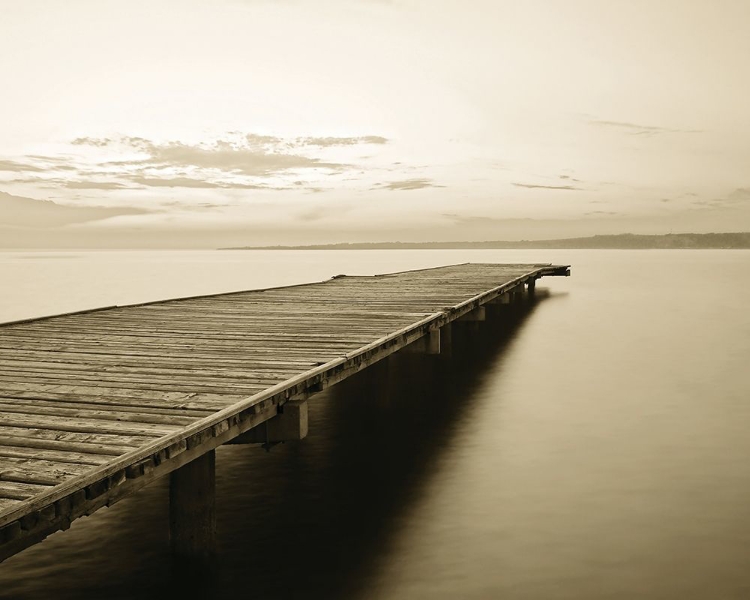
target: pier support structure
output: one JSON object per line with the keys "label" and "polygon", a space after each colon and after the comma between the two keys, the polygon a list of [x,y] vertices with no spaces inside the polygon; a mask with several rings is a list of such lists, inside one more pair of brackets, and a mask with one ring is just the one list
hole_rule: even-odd
{"label": "pier support structure", "polygon": [[440,328],[440,355],[446,358],[450,358],[452,356],[453,346],[453,323],[450,322]]}
{"label": "pier support structure", "polygon": [[430,330],[423,336],[414,342],[404,348],[404,352],[409,353],[425,354],[434,355],[441,354],[441,348],[442,342],[441,338],[442,328],[436,328]]}
{"label": "pier support structure", "polygon": [[277,415],[233,439],[229,444],[272,444],[295,440],[300,440],[306,437],[308,432],[308,409],[307,400],[289,400],[280,406],[279,411]]}
{"label": "pier support structure", "polygon": [[170,539],[173,556],[181,563],[181,568],[188,568],[194,566],[202,568],[214,562],[216,549],[215,450],[211,450],[198,458],[173,471],[170,475],[170,501],[169,505]]}

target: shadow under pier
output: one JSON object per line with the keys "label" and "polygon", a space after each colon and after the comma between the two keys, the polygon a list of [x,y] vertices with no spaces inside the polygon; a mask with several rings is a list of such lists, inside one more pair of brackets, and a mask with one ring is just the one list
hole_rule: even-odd
{"label": "shadow under pier", "polygon": [[489,310],[479,328],[468,322],[454,325],[451,356],[396,353],[310,400],[310,433],[304,441],[283,444],[266,453],[247,447],[223,447],[218,463],[219,531],[222,541],[220,578],[213,587],[218,597],[242,587],[243,580],[252,581],[253,598],[353,598],[364,591],[412,506],[420,500],[463,419],[471,418],[476,389],[482,385],[483,375],[503,354],[545,294],[539,289],[535,298]]}

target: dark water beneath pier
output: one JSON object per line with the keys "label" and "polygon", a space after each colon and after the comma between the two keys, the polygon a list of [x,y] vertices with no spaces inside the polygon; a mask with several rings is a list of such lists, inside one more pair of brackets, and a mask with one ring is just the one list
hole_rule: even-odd
{"label": "dark water beneath pier", "polygon": [[[426,251],[262,253],[0,253],[0,321],[114,303],[322,279],[337,273],[375,273],[467,261],[572,263],[573,277],[540,280],[538,301],[515,314],[503,327],[485,328],[481,338],[465,339],[452,361],[416,356],[397,357],[323,393],[312,401],[308,439],[274,447],[269,454],[256,447],[230,446],[217,450],[220,573],[207,589],[216,597],[399,599],[427,598],[588,599],[742,599],[750,592],[750,251],[546,251]],[[166,484],[159,482],[133,497],[73,524],[72,528],[0,565],[0,597],[17,599],[76,598],[169,598],[177,590],[168,553]],[[181,594],[208,598],[208,591],[195,587]]]}

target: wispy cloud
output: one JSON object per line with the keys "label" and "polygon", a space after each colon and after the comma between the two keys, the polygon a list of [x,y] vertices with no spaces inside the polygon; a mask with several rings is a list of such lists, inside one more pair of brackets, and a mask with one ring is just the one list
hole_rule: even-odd
{"label": "wispy cloud", "polygon": [[112,206],[75,206],[59,204],[51,201],[16,196],[0,191],[0,227],[34,228],[39,229],[61,227],[74,224],[98,221],[115,217],[144,214],[149,211],[132,207]]}
{"label": "wispy cloud", "polygon": [[267,186],[237,182],[218,182],[186,177],[162,178],[134,176],[129,179],[134,183],[149,187],[177,187],[192,188],[215,189],[270,189]]}
{"label": "wispy cloud", "polygon": [[435,184],[431,179],[421,178],[413,178],[415,179],[410,179],[379,184],[376,184],[376,189],[385,189],[393,191],[404,190],[414,190],[433,187],[444,187],[444,186]]}
{"label": "wispy cloud", "polygon": [[476,223],[485,224],[490,221],[500,221],[501,219],[492,218],[492,217],[469,215],[462,215],[455,213],[442,213],[441,216],[451,221],[455,224],[471,224]]}
{"label": "wispy cloud", "polygon": [[706,208],[735,208],[739,206],[745,206],[750,205],[750,187],[743,187],[735,189],[726,195],[707,199],[694,200],[692,203],[694,205]]}
{"label": "wispy cloud", "polygon": [[41,167],[13,160],[0,160],[0,171],[11,172],[16,172],[20,173],[25,172],[40,172],[45,170]]}
{"label": "wispy cloud", "polygon": [[63,179],[57,176],[54,177],[28,176],[22,177],[17,177],[3,182],[10,184],[32,184],[43,188],[56,189],[63,188],[75,190],[105,190],[134,189],[134,186],[115,181],[77,180]]}
{"label": "wispy cloud", "polygon": [[648,137],[660,134],[675,133],[700,133],[700,130],[672,128],[639,124],[628,122],[604,120],[589,120],[590,124],[598,127],[613,128],[628,134],[633,135]]}
{"label": "wispy cloud", "polygon": [[[346,165],[287,151],[276,141],[269,142],[271,147],[259,141],[257,136],[247,136],[243,139],[217,140],[208,143],[191,144],[175,141],[160,143],[136,137],[126,137],[115,141],[108,139],[86,141],[90,145],[101,147],[119,146],[142,156],[128,160],[113,161],[107,164],[123,167],[162,169],[166,168],[189,169],[213,169],[228,173],[237,173],[248,176],[259,177],[267,177],[288,171],[313,168],[340,171],[344,169]],[[279,138],[268,138],[275,141]],[[78,143],[83,143],[79,137]]]}
{"label": "wispy cloud", "polygon": [[581,191],[585,191],[584,188],[581,188],[569,185],[565,185],[559,186],[551,185],[531,184],[515,182],[511,182],[513,186],[524,188],[535,189],[562,190],[572,191],[573,190]]}
{"label": "wispy cloud", "polygon": [[55,180],[58,184],[69,189],[90,190],[104,190],[129,189],[133,186],[128,185],[114,181],[63,181]]}
{"label": "wispy cloud", "polygon": [[615,211],[595,210],[596,211],[591,211],[584,213],[584,216],[613,216],[621,214],[621,213]]}
{"label": "wispy cloud", "polygon": [[366,144],[373,144],[382,145],[388,143],[388,139],[380,136],[364,136],[360,137],[317,137],[297,138],[297,142],[302,146],[318,146],[323,147],[348,146]]}

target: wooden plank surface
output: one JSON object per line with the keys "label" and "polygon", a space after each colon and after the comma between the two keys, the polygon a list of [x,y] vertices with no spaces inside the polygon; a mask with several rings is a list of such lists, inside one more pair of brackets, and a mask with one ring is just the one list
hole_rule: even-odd
{"label": "wooden plank surface", "polygon": [[566,266],[469,264],[369,277],[337,277],[321,283],[142,304],[0,325],[0,560],[61,527],[80,514],[119,499],[151,472],[169,472],[188,456],[198,456],[275,413],[277,407],[289,398],[314,392],[366,366],[513,287],[542,276],[567,274]]}

